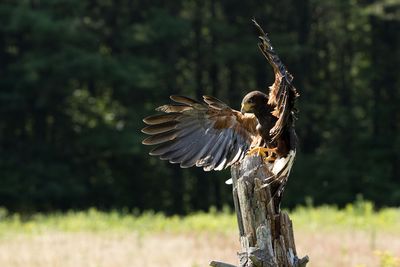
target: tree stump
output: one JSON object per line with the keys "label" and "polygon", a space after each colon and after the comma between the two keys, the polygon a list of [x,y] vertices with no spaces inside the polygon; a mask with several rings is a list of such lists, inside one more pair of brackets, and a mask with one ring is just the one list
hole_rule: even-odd
{"label": "tree stump", "polygon": [[[288,267],[301,267],[306,266],[308,259],[307,255],[301,259],[298,258],[295,245],[292,223],[287,213],[280,211],[279,203],[273,203],[280,200],[279,195],[271,196],[270,186],[268,182],[273,175],[268,167],[268,163],[265,163],[261,157],[257,156],[250,156],[245,158],[240,163],[232,167],[231,171],[233,183],[233,198],[238,222],[240,238],[241,250],[238,254],[239,258],[239,267],[273,267],[277,266]],[[237,267],[227,263],[212,261],[209,266],[220,267]]]}

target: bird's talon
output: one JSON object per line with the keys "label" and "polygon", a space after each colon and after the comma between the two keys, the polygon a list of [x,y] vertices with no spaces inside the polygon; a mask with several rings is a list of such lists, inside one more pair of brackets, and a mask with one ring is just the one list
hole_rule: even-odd
{"label": "bird's talon", "polygon": [[255,147],[251,149],[247,152],[247,155],[254,155],[261,156],[265,157],[266,156],[265,152],[264,152],[262,147]]}
{"label": "bird's talon", "polygon": [[254,147],[247,152],[247,155],[254,155],[261,156],[265,159],[263,160],[270,162],[275,160],[276,158],[276,156],[277,148],[270,148],[258,147]]}
{"label": "bird's talon", "polygon": [[272,156],[267,156],[269,157],[264,158],[264,161],[270,163],[276,160],[276,157]]}

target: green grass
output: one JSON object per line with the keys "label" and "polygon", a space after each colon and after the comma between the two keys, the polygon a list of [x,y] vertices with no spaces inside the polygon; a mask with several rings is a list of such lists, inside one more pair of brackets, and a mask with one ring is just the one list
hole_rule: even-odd
{"label": "green grass", "polygon": [[[212,208],[209,213],[198,212],[183,217],[177,216],[166,216],[161,213],[146,212],[138,216],[132,214],[114,211],[110,212],[103,212],[92,208],[86,211],[71,211],[64,213],[43,214],[39,213],[33,215],[23,220],[20,214],[8,214],[5,209],[0,209],[0,237],[12,233],[30,233],[34,234],[46,231],[79,232],[102,232],[106,231],[119,232],[133,231],[141,233],[167,232],[178,233],[207,231],[212,232],[227,233],[236,230],[236,217],[231,211],[217,212]],[[309,207],[298,207],[289,213],[295,227],[303,229],[336,230],[353,228],[358,230],[395,232],[400,233],[400,208],[386,208],[375,211],[372,203],[367,201],[359,201],[353,204],[348,204],[343,210],[333,206]]]}
{"label": "green grass", "polygon": [[162,213],[146,212],[138,216],[127,213],[123,213],[115,211],[109,212],[103,212],[92,208],[86,211],[71,211],[63,213],[42,214],[38,213],[29,217],[29,219],[21,219],[20,214],[7,214],[4,208],[0,214],[0,236],[13,232],[34,234],[50,230],[66,232],[102,232],[106,231],[117,232],[135,231],[141,233],[168,232],[174,232],[178,233],[183,232],[199,231],[226,232],[236,228],[235,216],[231,213],[215,213],[217,212],[206,213],[200,212],[191,214],[184,217],[178,216],[166,216]]}
{"label": "green grass", "polygon": [[352,228],[360,230],[373,230],[400,233],[400,208],[385,208],[375,211],[372,203],[367,201],[358,201],[353,204],[347,204],[343,210],[333,206],[322,206],[317,208],[307,207],[297,207],[290,215],[295,225],[304,228],[318,229],[333,230],[337,230],[343,228],[347,229]]}
{"label": "green grass", "polygon": [[[125,263],[144,257],[147,248],[153,247],[155,243],[161,244],[160,249],[168,252],[160,255],[160,263],[181,256],[170,252],[184,249],[193,261],[207,260],[215,250],[219,256],[221,246],[228,247],[231,263],[236,259],[234,253],[237,243],[237,230],[236,215],[227,209],[219,213],[213,208],[207,213],[199,212],[184,216],[166,216],[161,213],[145,212],[141,214],[116,211],[104,212],[92,208],[86,211],[75,211],[46,214],[37,213],[28,217],[16,213],[10,214],[4,209],[0,208],[0,265],[17,267],[26,266],[26,260],[33,266],[77,266],[74,261],[69,265],[60,255],[71,257],[78,262],[93,262],[97,266],[110,266],[112,258],[98,254],[97,251],[107,251],[123,255]],[[309,253],[312,260],[312,266],[324,266],[328,262],[333,266],[369,267],[373,266],[386,267],[400,267],[399,249],[400,245],[397,241],[400,236],[400,208],[384,208],[376,211],[371,202],[359,200],[342,209],[332,206],[313,207],[309,206],[301,206],[289,212],[295,228],[296,243],[305,253]],[[7,255],[15,250],[25,251],[23,260],[17,262]],[[139,251],[139,256],[132,256],[132,251]],[[186,242],[184,247],[178,247],[182,240]],[[351,259],[357,256],[357,262]],[[119,266],[129,266],[127,263]],[[2,249],[7,252],[1,253]],[[208,243],[211,237],[212,242]]]}

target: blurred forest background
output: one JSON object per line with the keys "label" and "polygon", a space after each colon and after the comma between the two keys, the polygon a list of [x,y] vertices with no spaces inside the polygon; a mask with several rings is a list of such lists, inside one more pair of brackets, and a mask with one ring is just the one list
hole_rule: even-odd
{"label": "blurred forest background", "polygon": [[199,98],[204,94],[214,95],[238,109],[243,95],[250,90],[265,90],[273,81],[273,72],[257,48],[257,34],[250,20],[255,17],[269,34],[278,53],[295,78],[294,83],[301,94],[298,104],[300,111],[297,129],[300,140],[299,153],[284,197],[285,207],[292,207],[311,198],[315,204],[325,203],[343,205],[354,200],[357,193],[381,206],[400,204],[400,0],[283,0],[279,1],[197,0],[152,1],[104,0],[35,0],[27,1],[1,0],[0,7],[0,205],[14,211],[85,209],[93,206],[103,209],[134,208],[184,214],[196,210],[206,210],[212,205],[218,208],[231,203],[231,188],[223,183],[230,177],[229,171],[207,173],[194,168],[184,170],[148,155],[149,148],[142,145],[142,118],[152,113],[154,108],[169,101],[168,95],[181,94]]}

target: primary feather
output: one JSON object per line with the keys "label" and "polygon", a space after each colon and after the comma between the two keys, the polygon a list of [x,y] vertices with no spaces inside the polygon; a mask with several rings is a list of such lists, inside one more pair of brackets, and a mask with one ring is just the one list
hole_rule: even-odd
{"label": "primary feather", "polygon": [[244,153],[237,153],[240,151],[247,151],[253,142],[257,135],[256,128],[257,120],[254,116],[244,115],[239,112],[232,109],[227,105],[214,97],[204,96],[204,102],[200,102],[187,97],[174,95],[170,98],[178,104],[164,105],[156,109],[164,114],[147,117],[144,121],[148,126],[142,129],[142,132],[151,135],[142,142],[146,145],[159,145],[149,153],[160,157],[173,163],[178,163],[184,168],[195,166],[203,167],[204,170],[221,170],[235,163],[244,157]]}

